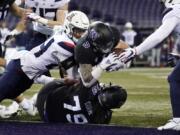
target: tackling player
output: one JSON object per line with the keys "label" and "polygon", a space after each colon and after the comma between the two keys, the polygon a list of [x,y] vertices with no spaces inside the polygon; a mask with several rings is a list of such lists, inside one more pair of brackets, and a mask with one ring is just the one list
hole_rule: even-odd
{"label": "tackling player", "polygon": [[83,86],[82,82],[72,85],[67,85],[61,82],[59,82],[53,81],[42,88],[38,95],[37,102],[37,106],[41,119],[46,122],[54,122],[69,123],[84,124],[88,123],[101,124],[109,124],[109,123],[111,119],[112,113],[111,109],[118,108],[119,108],[125,103],[127,96],[126,90],[119,86],[115,85],[104,86],[100,86],[98,82],[97,82],[90,87],[88,88],[84,86]]}
{"label": "tackling player", "polygon": [[[172,32],[177,32],[175,33],[180,34],[180,0],[159,0],[164,3],[166,7],[166,9],[164,12],[164,17],[163,17],[161,26],[153,33],[148,37],[146,38],[144,42],[143,42],[138,46],[137,47],[132,49],[133,48],[126,49],[126,51],[119,56],[121,57],[120,60],[122,62],[127,62],[133,58],[137,55],[139,55],[148,50],[154,47],[168,37]],[[170,86],[170,93],[171,103],[172,107],[173,117],[168,123],[163,126],[159,127],[158,130],[165,130],[169,129],[174,130],[180,130],[180,89],[179,91],[180,85],[180,62],[179,60],[174,69],[168,77],[168,81]]]}
{"label": "tackling player", "polygon": [[63,29],[51,37],[44,43],[34,48],[30,51],[21,51],[17,53],[7,66],[5,72],[0,78],[0,101],[6,98],[14,99],[15,98],[27,89],[30,88],[33,83],[38,83],[45,84],[50,82],[54,80],[55,78],[43,75],[43,73],[55,66],[61,64],[68,74],[70,78],[74,78],[73,73],[72,67],[76,65],[74,58],[74,50],[75,44],[74,42],[78,40],[84,33],[88,29],[89,25],[89,20],[85,14],[79,11],[72,11],[66,17],[64,25],[64,29]]}

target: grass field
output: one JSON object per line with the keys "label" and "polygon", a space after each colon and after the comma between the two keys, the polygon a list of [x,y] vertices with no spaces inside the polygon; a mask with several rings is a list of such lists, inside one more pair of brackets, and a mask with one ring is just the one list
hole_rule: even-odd
{"label": "grass field", "polygon": [[[169,97],[169,93],[168,84],[166,79],[168,75],[172,69],[168,68],[132,68],[134,69],[129,69],[118,72],[108,73],[103,74],[101,81],[107,83],[111,82],[122,86],[127,89],[128,97],[127,101],[122,108],[114,110],[114,111],[111,123],[113,124],[126,126],[147,127],[156,127],[165,123],[171,116],[171,109]],[[24,113],[23,115],[12,118],[10,120],[36,121],[40,120],[38,115],[34,117],[28,116]],[[34,85],[31,89],[25,92],[26,97],[30,97],[34,93],[41,88],[41,85]],[[53,76],[57,76],[58,72],[55,70],[52,71]],[[9,104],[9,100],[5,100],[2,104]]]}

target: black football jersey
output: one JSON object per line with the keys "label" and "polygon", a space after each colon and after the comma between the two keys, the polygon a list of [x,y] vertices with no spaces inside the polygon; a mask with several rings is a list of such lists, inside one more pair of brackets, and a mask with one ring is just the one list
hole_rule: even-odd
{"label": "black football jersey", "polygon": [[1,0],[0,5],[0,20],[4,20],[8,12],[10,7],[14,2],[16,0]]}
{"label": "black football jersey", "polygon": [[53,122],[72,123],[83,124],[87,123],[106,124],[110,122],[111,117],[112,113],[111,110],[108,110],[101,107],[99,103],[97,98],[97,94],[100,89],[100,87],[98,83],[89,88],[85,88],[82,84],[80,85],[70,87],[66,86],[61,87],[55,90],[47,97],[46,104],[46,118],[47,118],[49,122]]}
{"label": "black football jersey", "polygon": [[82,64],[91,64],[92,66],[96,65],[101,61],[104,56],[102,53],[96,51],[94,48],[86,38],[85,36],[84,38],[80,39],[77,44],[75,50],[75,59],[77,63]]}

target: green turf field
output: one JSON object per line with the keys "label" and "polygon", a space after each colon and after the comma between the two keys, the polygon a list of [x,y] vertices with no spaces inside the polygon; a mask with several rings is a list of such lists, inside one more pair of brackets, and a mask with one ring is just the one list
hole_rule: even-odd
{"label": "green turf field", "polygon": [[[144,127],[156,127],[165,123],[171,116],[171,109],[169,97],[168,86],[166,79],[168,75],[171,71],[173,69],[167,68],[132,68],[134,69],[129,69],[117,72],[110,73],[106,73],[102,76],[101,81],[107,83],[111,82],[122,86],[127,89],[128,97],[127,101],[122,108],[115,110],[114,109],[113,117],[111,123],[113,124],[129,126]],[[25,114],[21,115],[23,116],[17,116],[9,120],[23,120],[27,121],[28,120],[39,121],[39,119],[38,115],[35,117],[28,116]],[[33,87],[24,94],[28,97],[29,97],[35,92],[40,89],[41,85],[33,85]],[[53,76],[57,76],[58,75],[58,71],[54,70],[55,71],[52,71]],[[3,100],[3,104],[9,104],[8,100],[4,101]]]}

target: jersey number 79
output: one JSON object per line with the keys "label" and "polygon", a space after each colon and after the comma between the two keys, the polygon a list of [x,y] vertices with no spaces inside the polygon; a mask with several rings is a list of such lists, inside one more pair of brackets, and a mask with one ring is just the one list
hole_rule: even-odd
{"label": "jersey number 79", "polygon": [[[69,121],[67,122],[80,124],[88,123],[87,118],[83,115],[85,114],[67,114],[66,117],[66,119]],[[81,109],[80,105],[79,98],[78,96],[74,96],[73,99],[75,103],[74,107],[73,105],[71,105],[64,103],[64,108],[65,108],[72,111],[77,112],[75,111],[80,111]]]}

